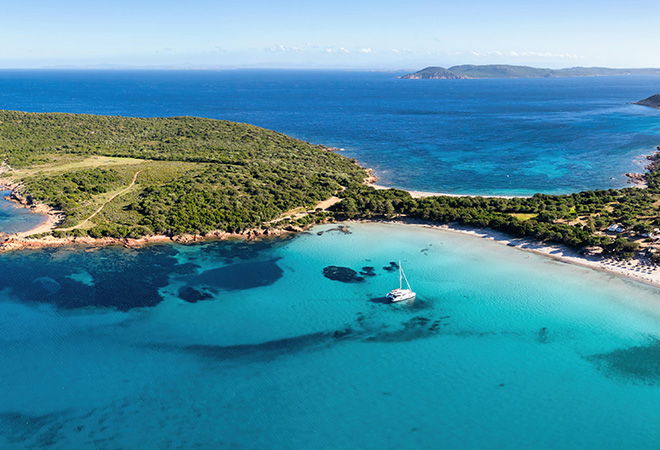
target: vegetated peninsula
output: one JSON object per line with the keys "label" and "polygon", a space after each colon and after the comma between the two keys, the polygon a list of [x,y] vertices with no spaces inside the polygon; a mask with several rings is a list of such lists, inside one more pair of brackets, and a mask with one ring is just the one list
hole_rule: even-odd
{"label": "vegetated peninsula", "polygon": [[572,248],[627,258],[643,253],[660,262],[660,253],[655,253],[655,242],[660,236],[660,152],[650,155],[646,174],[628,174],[647,189],[631,188],[588,191],[567,195],[538,194],[527,198],[500,198],[436,196],[413,198],[409,192],[395,189],[378,190],[365,184],[370,172],[329,149],[254,126],[218,120],[184,117],[147,119],[85,115],[30,113],[0,111],[0,158],[4,159],[0,184],[10,185],[14,198],[29,206],[47,204],[58,219],[57,228],[48,230],[49,236],[0,236],[0,248],[13,249],[39,245],[59,245],[78,239],[125,243],[146,236],[178,239],[183,236],[224,237],[227,233],[254,236],[275,234],[284,228],[295,232],[309,225],[330,220],[359,219],[414,219],[430,223],[451,223],[501,231],[509,235],[563,244]]}
{"label": "vegetated peninsula", "polygon": [[416,72],[398,77],[404,79],[464,79],[487,78],[528,78],[606,76],[627,75],[660,75],[660,69],[653,68],[633,69],[618,69],[595,67],[575,67],[556,70],[545,68],[536,68],[527,66],[505,65],[457,65],[447,69],[442,67],[428,67]]}
{"label": "vegetated peninsula", "polygon": [[[289,211],[311,208],[351,184],[363,182],[367,172],[351,160],[320,146],[301,141],[276,132],[245,124],[191,117],[157,118],[135,118],[66,114],[31,113],[0,111],[0,161],[4,161],[1,183],[13,188],[12,196],[26,205],[44,204],[58,212],[59,222],[52,234],[59,237],[75,236],[134,238],[150,235],[172,236],[190,234],[202,235],[216,231],[240,233],[252,228],[268,229]],[[312,214],[299,221],[319,219]]]}
{"label": "vegetated peninsula", "polygon": [[657,95],[654,95],[634,103],[634,104],[651,107],[653,108],[660,109],[660,94],[655,94]]}

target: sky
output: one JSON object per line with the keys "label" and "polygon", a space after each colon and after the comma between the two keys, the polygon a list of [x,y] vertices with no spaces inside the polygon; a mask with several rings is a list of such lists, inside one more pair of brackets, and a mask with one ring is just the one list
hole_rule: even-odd
{"label": "sky", "polygon": [[0,0],[0,68],[96,67],[231,68],[239,67],[359,69],[364,70],[416,70],[430,65],[447,67],[458,64],[513,64],[555,68],[583,66],[630,67],[660,67],[660,27],[655,26],[660,14],[660,0],[601,1],[591,0],[455,0],[451,1],[337,0],[320,2],[313,0],[214,0],[58,0]]}

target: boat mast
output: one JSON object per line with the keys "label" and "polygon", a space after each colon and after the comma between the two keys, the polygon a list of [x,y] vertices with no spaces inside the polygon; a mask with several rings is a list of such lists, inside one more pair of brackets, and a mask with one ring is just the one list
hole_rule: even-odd
{"label": "boat mast", "polygon": [[399,261],[399,271],[400,287],[399,289],[401,290],[402,288],[402,272],[401,261]]}
{"label": "boat mast", "polygon": [[401,265],[401,263],[399,263],[400,271],[400,287],[401,285],[401,275],[403,275],[403,277],[405,280],[407,284],[408,290],[411,290],[411,288],[406,276],[405,277],[405,272],[403,272]]}

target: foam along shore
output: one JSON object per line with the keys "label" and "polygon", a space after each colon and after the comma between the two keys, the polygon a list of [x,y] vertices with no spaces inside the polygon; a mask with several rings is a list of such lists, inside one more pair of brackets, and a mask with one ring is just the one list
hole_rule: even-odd
{"label": "foam along shore", "polygon": [[376,184],[375,183],[367,182],[366,184],[371,187],[377,190],[381,190],[394,189],[401,190],[410,193],[413,198],[421,198],[438,196],[453,197],[470,197],[474,198],[478,197],[485,198],[526,198],[532,196],[515,196],[493,195],[481,195],[459,194],[454,194],[437,192],[415,191]]}
{"label": "foam along shore", "polygon": [[573,264],[627,278],[660,288],[660,267],[645,258],[635,258],[628,260],[622,260],[594,255],[586,255],[559,244],[543,243],[525,238],[516,238],[494,230],[465,227],[454,225],[439,225],[427,223],[421,221],[407,220],[380,221],[384,223],[394,223],[460,233],[478,238],[488,239],[515,249],[530,252],[548,257],[566,263]]}

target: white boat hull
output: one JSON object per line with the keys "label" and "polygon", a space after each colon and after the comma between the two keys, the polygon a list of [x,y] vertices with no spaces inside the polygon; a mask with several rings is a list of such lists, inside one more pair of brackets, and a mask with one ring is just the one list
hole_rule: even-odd
{"label": "white boat hull", "polygon": [[392,302],[396,302],[415,299],[416,293],[409,289],[394,289],[388,293],[386,297],[392,301]]}
{"label": "white boat hull", "polygon": [[[401,261],[399,261],[399,289],[394,289],[388,293],[386,297],[392,301],[390,302],[397,302],[414,299],[416,296],[415,292],[413,292],[404,273],[401,265]],[[407,289],[403,289],[403,281],[405,278]]]}

